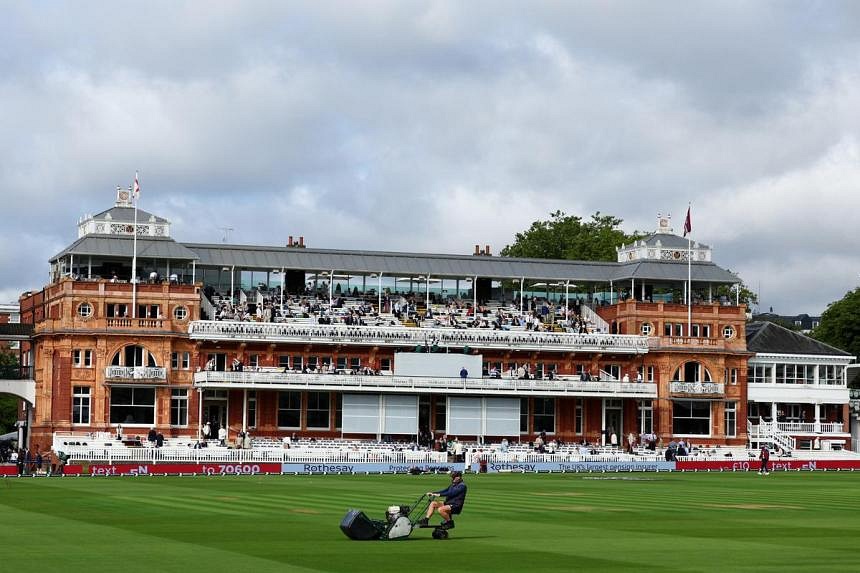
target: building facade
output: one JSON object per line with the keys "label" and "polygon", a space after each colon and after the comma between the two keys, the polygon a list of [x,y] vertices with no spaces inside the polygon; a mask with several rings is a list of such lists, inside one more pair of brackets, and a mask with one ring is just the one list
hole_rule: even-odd
{"label": "building facade", "polygon": [[212,437],[220,427],[265,436],[344,436],[410,439],[432,433],[470,438],[530,440],[542,431],[561,440],[626,445],[628,435],[656,434],[662,440],[683,439],[696,443],[739,445],[748,443],[748,371],[753,354],[747,346],[745,307],[724,294],[738,279],[712,262],[712,248],[675,236],[664,217],[653,235],[619,249],[617,263],[514,259],[489,256],[489,248],[478,256],[312,249],[291,240],[283,247],[179,243],[171,238],[168,219],[138,212],[136,228],[130,196],[120,188],[113,208],[80,220],[77,240],[51,260],[52,284],[21,297],[21,321],[35,326],[31,356],[35,389],[31,443],[48,444],[53,432],[124,431],[125,435],[144,434],[153,427],[166,436],[199,437],[207,423]]}

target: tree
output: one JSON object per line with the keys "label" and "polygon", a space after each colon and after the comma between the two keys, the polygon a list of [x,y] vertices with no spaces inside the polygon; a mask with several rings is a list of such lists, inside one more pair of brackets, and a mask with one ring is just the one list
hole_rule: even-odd
{"label": "tree", "polygon": [[855,356],[860,356],[860,287],[848,293],[841,299],[830,304],[821,317],[820,325],[811,332],[812,337],[816,339],[848,352]]}
{"label": "tree", "polygon": [[581,217],[569,215],[559,210],[550,214],[550,219],[543,221],[534,221],[528,230],[516,234],[514,243],[501,250],[501,256],[514,257],[601,261],[617,261],[616,247],[631,242],[644,236],[636,233],[629,235],[619,228],[623,220],[610,215],[602,215],[599,211],[592,215],[590,220],[584,222]]}
{"label": "tree", "polygon": [[[19,400],[16,396],[4,394],[0,394],[0,434],[4,434],[14,430],[18,417],[18,408]],[[0,352],[0,378],[14,372],[15,377],[17,377],[17,369],[18,363],[17,359],[13,354]]]}
{"label": "tree", "polygon": [[[742,280],[737,286],[723,285],[718,286],[715,290],[715,295],[718,299],[724,295],[732,304],[737,297],[740,303],[746,305],[748,309],[758,304],[758,297],[756,293],[747,287],[747,286]],[[736,288],[740,288],[739,297],[736,293]]]}

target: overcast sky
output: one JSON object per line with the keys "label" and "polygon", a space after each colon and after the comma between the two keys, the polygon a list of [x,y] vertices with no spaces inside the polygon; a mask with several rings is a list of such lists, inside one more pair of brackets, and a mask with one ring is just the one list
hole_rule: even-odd
{"label": "overcast sky", "polygon": [[653,231],[658,211],[669,212],[679,232],[688,202],[692,202],[693,238],[713,246],[715,263],[734,271],[761,296],[761,308],[783,314],[818,313],[858,284],[859,266],[855,225],[860,209],[860,2],[607,2],[231,2],[0,2],[0,302],[16,300],[21,291],[41,288],[47,280],[48,258],[75,240],[78,217],[112,207],[116,185],[129,185],[137,168],[141,173],[141,207],[171,220],[177,241],[219,242],[229,226],[231,243],[284,244],[288,235],[304,235],[310,247],[471,253],[476,243],[489,244],[495,254],[520,231],[557,209],[586,217],[597,210],[623,218],[625,231]]}

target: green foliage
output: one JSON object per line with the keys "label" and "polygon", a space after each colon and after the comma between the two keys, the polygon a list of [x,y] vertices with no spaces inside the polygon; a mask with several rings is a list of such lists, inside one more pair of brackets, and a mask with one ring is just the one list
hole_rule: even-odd
{"label": "green foliage", "polygon": [[560,210],[550,214],[549,220],[533,222],[528,230],[516,234],[514,243],[503,248],[500,255],[510,257],[560,259],[599,261],[617,261],[616,247],[631,242],[643,236],[637,233],[629,235],[619,228],[623,220],[610,215],[603,215],[599,212],[593,214],[589,220],[585,221],[580,217],[567,214]]}
{"label": "green foliage", "polygon": [[822,315],[819,326],[812,331],[811,335],[816,339],[846,351],[855,356],[860,356],[860,287],[848,293],[841,299],[830,304]]}
{"label": "green foliage", "polygon": [[[748,288],[742,280],[739,286],[740,286],[740,294],[739,299],[740,303],[750,308],[758,304],[758,298],[757,293]],[[715,296],[718,298],[724,296],[733,303],[736,299],[736,287],[729,285],[720,285],[715,290]],[[727,269],[731,273],[731,269]]]}

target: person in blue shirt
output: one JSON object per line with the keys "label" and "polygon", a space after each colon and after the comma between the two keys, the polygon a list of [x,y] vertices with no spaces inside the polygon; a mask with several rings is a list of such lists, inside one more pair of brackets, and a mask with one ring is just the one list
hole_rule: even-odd
{"label": "person in blue shirt", "polygon": [[427,495],[431,497],[444,497],[445,501],[434,500],[428,505],[426,516],[418,521],[419,527],[427,527],[429,524],[429,519],[433,516],[434,512],[438,512],[443,519],[440,528],[445,530],[454,528],[453,515],[461,514],[465,500],[467,487],[462,478],[462,472],[456,470],[451,472],[451,485],[445,489],[433,492],[428,492]]}

